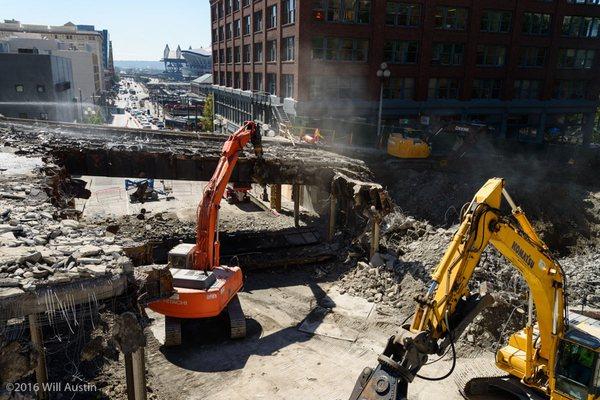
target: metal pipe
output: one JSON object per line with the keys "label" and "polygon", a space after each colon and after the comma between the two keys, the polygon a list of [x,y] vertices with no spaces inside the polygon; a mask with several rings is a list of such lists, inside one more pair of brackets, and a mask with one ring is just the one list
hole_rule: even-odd
{"label": "metal pipe", "polygon": [[502,190],[502,193],[505,198],[511,207],[511,209],[513,212],[517,210],[517,208],[518,208],[516,204],[508,193],[504,187]]}

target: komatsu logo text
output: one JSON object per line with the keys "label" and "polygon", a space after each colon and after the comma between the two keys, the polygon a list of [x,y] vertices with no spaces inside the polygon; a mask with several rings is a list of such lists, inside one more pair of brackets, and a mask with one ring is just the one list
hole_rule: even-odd
{"label": "komatsu logo text", "polygon": [[534,262],[531,256],[524,251],[516,242],[513,242],[512,246],[512,250],[516,253],[521,260],[531,268],[535,267],[534,266]]}

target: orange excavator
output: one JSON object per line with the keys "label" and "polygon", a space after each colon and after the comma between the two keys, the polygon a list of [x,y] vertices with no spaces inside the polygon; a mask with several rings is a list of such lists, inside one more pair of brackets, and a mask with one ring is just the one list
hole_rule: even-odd
{"label": "orange excavator", "polygon": [[214,317],[220,315],[226,308],[230,323],[230,334],[232,338],[244,338],[246,333],[245,318],[237,295],[243,284],[242,270],[237,266],[220,266],[220,248],[218,226],[220,203],[240,153],[250,141],[253,145],[255,156],[262,158],[261,138],[258,126],[250,120],[229,137],[223,146],[221,156],[213,176],[204,189],[203,196],[197,211],[196,244],[182,243],[173,248],[168,255],[168,261],[176,292],[172,297],[151,303],[148,307],[165,316],[165,346],[173,346],[181,344],[181,320]]}

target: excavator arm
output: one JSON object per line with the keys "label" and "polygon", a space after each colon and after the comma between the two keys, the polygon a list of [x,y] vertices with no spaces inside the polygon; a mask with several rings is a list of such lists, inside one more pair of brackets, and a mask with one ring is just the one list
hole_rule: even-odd
{"label": "excavator arm", "polygon": [[[553,368],[559,337],[563,334],[566,322],[563,287],[564,275],[560,265],[552,259],[546,246],[538,237],[522,210],[517,207],[504,188],[504,179],[494,178],[487,181],[463,211],[461,223],[442,259],[433,272],[431,282],[425,294],[415,298],[418,304],[411,323],[405,326],[400,334],[391,337],[384,351],[378,358],[379,364],[374,370],[366,367],[356,384],[350,400],[397,400],[406,398],[408,386],[432,354],[442,355],[450,345],[454,353],[454,343],[477,314],[493,301],[490,295],[469,291],[469,283],[483,252],[490,244],[506,257],[521,274],[530,288],[529,320],[524,330],[513,335],[515,341],[526,342],[521,346],[524,350],[511,349],[498,351],[497,365],[528,383],[540,389],[549,393],[548,384],[553,377]],[[535,304],[539,337],[539,348],[534,345],[532,303]],[[501,208],[503,196],[511,207],[511,212],[503,215]]]}
{"label": "excavator arm", "polygon": [[204,189],[202,199],[198,207],[197,212],[196,244],[194,254],[194,268],[201,270],[211,270],[220,265],[220,247],[218,237],[218,215],[220,203],[234,168],[238,160],[240,152],[250,141],[254,148],[255,155],[260,158],[263,154],[259,129],[256,123],[252,121],[248,121],[237,131],[230,136],[224,144],[218,164],[213,175]]}

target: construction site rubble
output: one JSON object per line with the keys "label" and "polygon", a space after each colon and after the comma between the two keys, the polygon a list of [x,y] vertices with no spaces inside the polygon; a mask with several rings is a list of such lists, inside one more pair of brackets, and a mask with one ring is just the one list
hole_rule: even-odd
{"label": "construction site rubble", "polygon": [[103,276],[122,273],[130,263],[124,252],[119,238],[100,227],[80,222],[74,219],[58,219],[58,210],[49,200],[43,179],[38,176],[1,178],[3,193],[0,203],[0,293],[11,288],[19,288],[29,292],[40,286],[69,282],[76,279]]}

